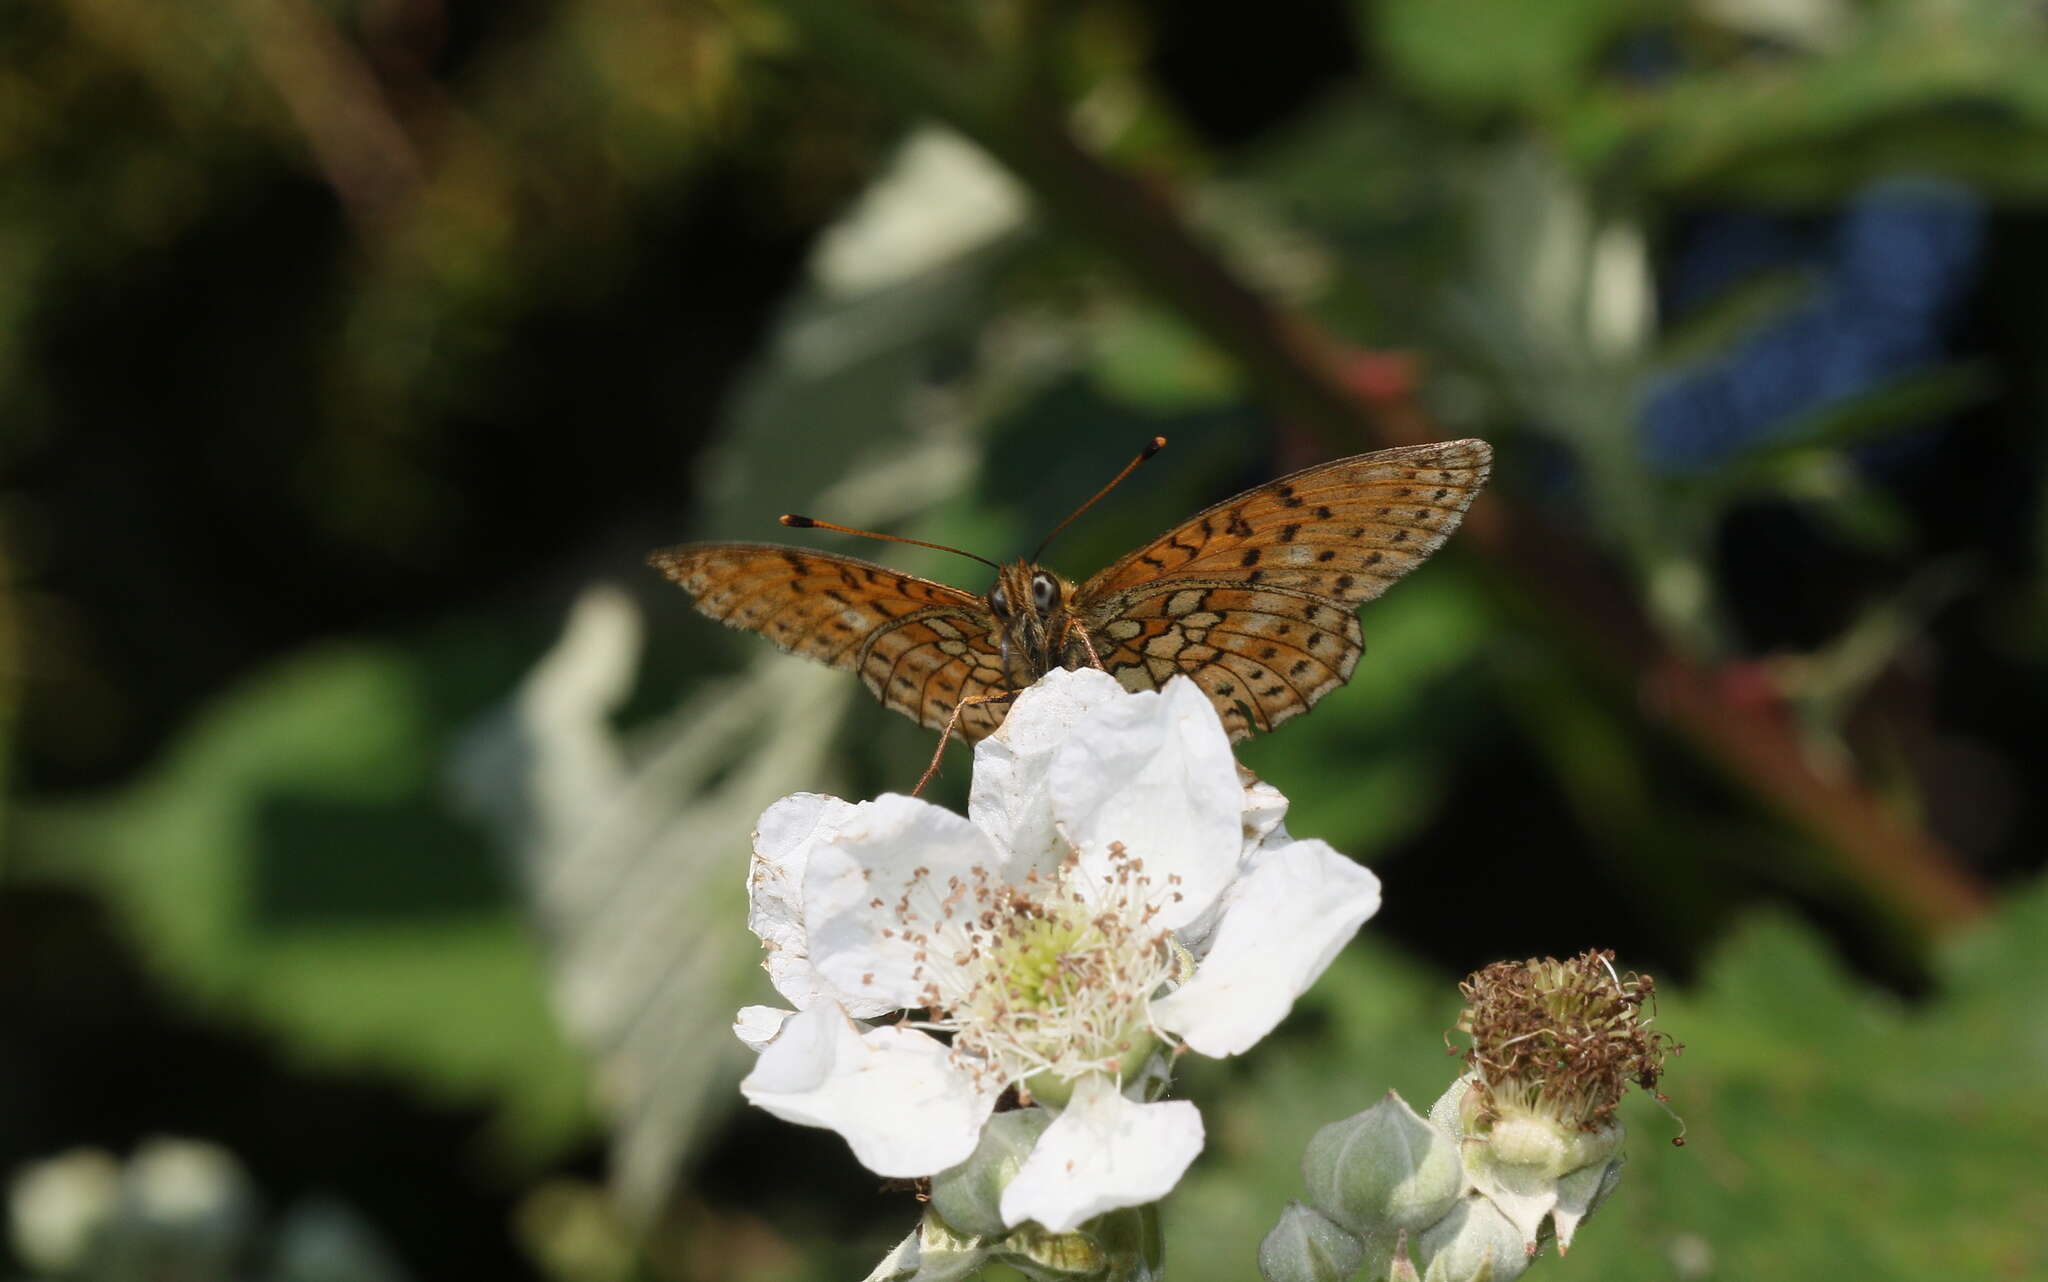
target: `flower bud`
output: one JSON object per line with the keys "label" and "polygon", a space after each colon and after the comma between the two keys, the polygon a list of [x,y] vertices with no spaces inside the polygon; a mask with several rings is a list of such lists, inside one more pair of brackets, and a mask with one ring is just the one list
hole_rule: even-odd
{"label": "flower bud", "polygon": [[1366,1242],[1319,1211],[1298,1202],[1290,1202],[1279,1221],[1260,1245],[1258,1259],[1261,1273],[1266,1282],[1341,1282],[1354,1276],[1366,1259]]}
{"label": "flower bud", "polygon": [[932,1177],[931,1205],[956,1232],[971,1236],[998,1238],[1009,1232],[1000,1211],[1000,1197],[1053,1119],[1043,1108],[1026,1108],[993,1114],[985,1123],[977,1147],[964,1162]]}
{"label": "flower bud", "polygon": [[1418,1230],[1436,1222],[1451,1208],[1463,1183],[1457,1144],[1449,1135],[1420,1116],[1397,1095],[1391,1092],[1372,1108],[1318,1130],[1304,1153],[1303,1172],[1311,1203],[1354,1233],[1385,1236],[1402,1229]]}
{"label": "flower bud", "polygon": [[1416,1252],[1423,1265],[1423,1282],[1509,1282],[1525,1271],[1531,1258],[1520,1230],[1484,1196],[1462,1198],[1449,1214],[1421,1234],[1416,1243]]}

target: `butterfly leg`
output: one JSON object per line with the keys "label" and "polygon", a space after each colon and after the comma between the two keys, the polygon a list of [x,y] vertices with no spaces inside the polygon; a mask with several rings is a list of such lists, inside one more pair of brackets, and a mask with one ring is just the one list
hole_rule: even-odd
{"label": "butterfly leg", "polygon": [[1000,691],[966,697],[957,704],[943,729],[938,745],[928,766],[911,791],[911,796],[917,796],[938,771],[944,751],[964,711],[972,705],[1012,699],[1018,691]]}

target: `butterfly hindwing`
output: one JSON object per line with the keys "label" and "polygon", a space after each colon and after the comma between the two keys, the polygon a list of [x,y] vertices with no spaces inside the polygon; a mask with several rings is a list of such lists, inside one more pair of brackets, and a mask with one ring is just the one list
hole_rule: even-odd
{"label": "butterfly hindwing", "polygon": [[1092,577],[1079,589],[1079,600],[1092,606],[1123,590],[1182,579],[1228,581],[1300,592],[1354,607],[1374,598],[1437,549],[1457,525],[1490,473],[1491,447],[1481,440],[1460,440],[1363,454],[1299,471],[1215,505]]}
{"label": "butterfly hindwing", "polygon": [[[757,633],[784,650],[843,669],[852,669],[884,704],[932,728],[942,727],[961,698],[1002,688],[1000,645],[993,620],[980,598],[964,591],[854,558],[767,544],[699,543],[662,550],[650,555],[649,562],[692,595],[697,610],[732,627]],[[1001,723],[1004,704],[969,707],[962,715],[960,729],[971,738],[980,738]]]}
{"label": "butterfly hindwing", "polygon": [[1208,695],[1233,739],[1268,730],[1300,713],[1348,679],[1364,647],[1356,616],[1348,605],[1282,589],[1245,586],[1237,581],[1178,578],[1167,582],[1143,584],[1102,601],[1089,625],[1104,665],[1128,690],[1154,689],[1176,674],[1188,674]]}
{"label": "butterfly hindwing", "polygon": [[886,706],[904,713],[928,728],[942,728],[961,709],[956,731],[972,743],[999,727],[1008,708],[1005,702],[968,703],[983,695],[1006,690],[994,621],[977,601],[974,610],[931,608],[873,632],[858,663],[861,678]]}

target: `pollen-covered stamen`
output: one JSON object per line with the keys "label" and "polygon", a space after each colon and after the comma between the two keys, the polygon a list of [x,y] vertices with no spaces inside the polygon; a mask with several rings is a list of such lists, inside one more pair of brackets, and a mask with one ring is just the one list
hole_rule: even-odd
{"label": "pollen-covered stamen", "polygon": [[1072,854],[1049,876],[1032,870],[1014,884],[1003,884],[980,867],[942,887],[916,875],[895,907],[899,934],[919,947],[914,975],[928,1016],[923,1026],[953,1033],[956,1055],[1010,1083],[1042,1076],[1066,1082],[1091,1072],[1118,1071],[1152,1045],[1150,1000],[1175,973],[1169,933],[1152,926],[1151,886],[1139,862],[1118,842],[1108,850],[1108,868],[1098,879],[1083,878],[1079,855]]}

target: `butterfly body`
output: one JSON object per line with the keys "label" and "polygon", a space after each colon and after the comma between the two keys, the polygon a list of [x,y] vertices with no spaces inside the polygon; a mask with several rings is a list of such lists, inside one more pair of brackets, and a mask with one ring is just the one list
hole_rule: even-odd
{"label": "butterfly body", "polygon": [[1072,582],[1033,562],[1021,560],[998,567],[997,580],[983,601],[996,625],[995,633],[1004,672],[1011,689],[1025,689],[1055,667],[1075,669],[1091,663],[1090,643],[1084,638],[1085,625],[1073,608],[1077,589]]}
{"label": "butterfly body", "polygon": [[697,609],[734,627],[757,632],[783,649],[854,671],[884,703],[935,729],[955,722],[970,741],[994,731],[1007,710],[999,696],[1024,689],[1053,668],[1099,664],[1132,690],[1155,689],[1175,674],[1188,674],[1207,693],[1234,739],[1271,728],[1304,711],[1348,678],[1364,648],[1355,611],[1440,546],[1488,477],[1491,447],[1469,440],[1381,451],[1311,467],[1216,504],[1078,585],[1026,559],[998,566],[994,585],[982,596],[849,557],[770,544],[698,543],[655,552],[649,562],[693,595]]}

